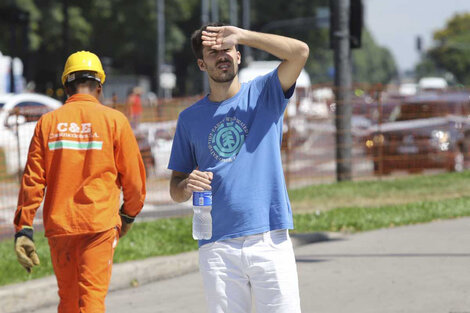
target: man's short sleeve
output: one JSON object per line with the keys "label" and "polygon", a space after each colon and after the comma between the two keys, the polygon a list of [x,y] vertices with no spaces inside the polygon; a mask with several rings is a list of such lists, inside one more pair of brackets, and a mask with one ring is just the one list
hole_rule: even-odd
{"label": "man's short sleeve", "polygon": [[169,162],[168,169],[186,173],[192,172],[194,168],[196,168],[197,164],[195,160],[194,150],[190,141],[189,135],[184,127],[184,123],[180,115],[178,119],[176,130],[174,138]]}
{"label": "man's short sleeve", "polygon": [[265,105],[279,114],[283,114],[289,100],[292,96],[295,89],[295,82],[285,93],[283,90],[279,79],[278,72],[278,67],[272,71],[265,75],[259,77],[255,80],[253,82],[256,87],[264,100]]}

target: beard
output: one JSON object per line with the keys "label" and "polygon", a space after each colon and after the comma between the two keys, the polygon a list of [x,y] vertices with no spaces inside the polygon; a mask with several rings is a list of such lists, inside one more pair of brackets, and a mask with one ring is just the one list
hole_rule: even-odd
{"label": "beard", "polygon": [[208,74],[211,79],[215,82],[220,83],[224,83],[233,81],[233,80],[238,73],[238,66],[236,69],[234,64],[232,62],[232,66],[225,72],[218,72],[218,70],[216,67],[214,70],[208,71]]}

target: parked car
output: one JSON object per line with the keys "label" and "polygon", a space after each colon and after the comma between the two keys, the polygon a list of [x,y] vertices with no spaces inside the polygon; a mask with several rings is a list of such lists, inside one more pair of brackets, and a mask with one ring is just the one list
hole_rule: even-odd
{"label": "parked car", "polygon": [[[146,138],[147,146],[151,149],[147,149],[146,155],[148,160],[147,164],[151,164],[152,166],[147,168],[147,176],[149,177],[153,175],[160,177],[168,177],[172,173],[167,168],[171,152],[173,139],[176,128],[176,120],[170,120],[170,121],[146,123],[140,123],[137,132],[141,134],[141,136]],[[144,156],[143,151],[142,154]]]}
{"label": "parked car", "polygon": [[138,129],[134,129],[134,134],[136,138],[139,148],[143,161],[145,168],[147,178],[151,176],[156,173],[155,172],[156,163],[152,153],[151,146],[149,140],[148,135],[145,130]]}
{"label": "parked car", "polygon": [[424,77],[419,80],[418,85],[418,91],[421,92],[445,91],[448,87],[447,81],[443,78],[439,77]]}
{"label": "parked car", "polygon": [[0,95],[0,172],[10,175],[17,173],[24,168],[27,158],[27,153],[37,120],[45,113],[61,107],[62,103],[48,96],[32,93],[25,93],[23,94],[8,94]]}
{"label": "parked car", "polygon": [[352,114],[355,116],[361,116],[366,118],[370,120],[372,124],[379,124],[388,122],[396,120],[399,107],[407,98],[407,96],[385,92],[383,92],[380,98],[380,102],[375,98],[368,95],[357,97],[352,97],[351,101],[352,109]]}
{"label": "parked car", "polygon": [[470,163],[470,93],[463,92],[449,93],[432,94],[417,96],[406,99],[399,108],[396,121],[373,126],[370,137],[364,142],[369,153],[373,158],[375,174],[388,174],[395,170],[405,170],[409,172],[419,172],[425,169],[438,168],[446,169],[450,171],[463,171]]}

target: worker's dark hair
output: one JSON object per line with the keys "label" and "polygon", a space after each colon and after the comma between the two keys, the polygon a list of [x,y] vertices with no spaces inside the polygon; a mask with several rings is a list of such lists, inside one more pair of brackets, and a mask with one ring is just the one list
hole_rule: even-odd
{"label": "worker's dark hair", "polygon": [[201,36],[203,31],[209,26],[226,26],[226,24],[219,22],[213,22],[206,24],[197,30],[192,33],[191,39],[192,49],[194,54],[197,59],[202,59],[203,57],[202,51],[203,49]]}
{"label": "worker's dark hair", "polygon": [[97,81],[93,79],[87,78],[79,78],[71,82],[66,83],[65,86],[70,96],[76,94],[79,87],[88,87],[90,91],[93,91],[97,89],[97,88],[102,85]]}

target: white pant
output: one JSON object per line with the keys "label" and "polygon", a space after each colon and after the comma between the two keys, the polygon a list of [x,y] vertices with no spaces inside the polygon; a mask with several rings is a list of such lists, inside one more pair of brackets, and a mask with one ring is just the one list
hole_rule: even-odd
{"label": "white pant", "polygon": [[255,304],[256,313],[301,313],[300,306],[297,271],[292,244],[287,229],[274,231],[211,243],[201,246],[199,250],[199,263],[210,313],[252,313],[252,296]]}

